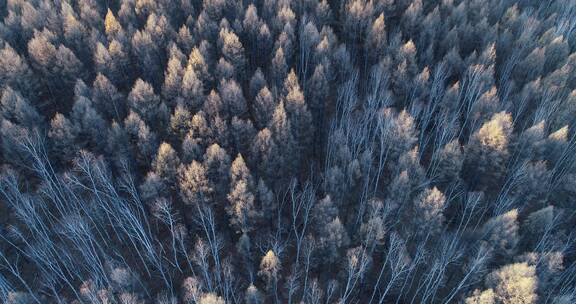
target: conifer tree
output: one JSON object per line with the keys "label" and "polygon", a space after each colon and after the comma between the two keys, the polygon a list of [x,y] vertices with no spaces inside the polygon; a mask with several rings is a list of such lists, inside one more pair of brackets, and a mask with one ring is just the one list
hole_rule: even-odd
{"label": "conifer tree", "polygon": [[261,127],[267,126],[271,119],[275,108],[275,103],[272,94],[268,88],[265,85],[257,94],[254,101],[254,106],[253,104],[254,110],[255,120],[258,126]]}
{"label": "conifer tree", "polygon": [[134,150],[134,154],[141,165],[147,164],[145,165],[148,166],[152,160],[154,155],[157,151],[158,143],[158,139],[156,133],[152,131],[145,121],[143,121],[137,113],[130,111],[124,122],[125,129]]}
{"label": "conifer tree", "polygon": [[476,131],[467,147],[466,155],[464,160],[463,169],[466,173],[465,178],[468,183],[475,188],[484,190],[497,188],[503,181],[506,167],[509,156],[508,148],[512,129],[512,117],[503,111],[492,116],[491,120],[487,122],[477,131]]}
{"label": "conifer tree", "polygon": [[290,124],[293,129],[293,136],[301,152],[305,152],[309,151],[310,144],[312,141],[312,137],[314,133],[313,129],[311,113],[308,109],[303,93],[300,88],[297,77],[293,69],[291,70],[284,83],[284,89],[286,93],[285,100],[285,106],[290,122]]}
{"label": "conifer tree", "polygon": [[223,80],[219,86],[219,91],[222,101],[224,105],[225,111],[229,117],[236,116],[240,116],[244,114],[247,110],[247,105],[242,90],[239,85],[235,80]]}
{"label": "conifer tree", "polygon": [[48,136],[51,140],[54,156],[61,161],[65,162],[73,159],[78,149],[76,141],[77,139],[78,131],[66,117],[57,112],[50,122],[50,129],[48,133]]}
{"label": "conifer tree", "polygon": [[30,103],[27,99],[20,94],[20,92],[14,90],[10,87],[6,87],[3,91],[0,101],[1,107],[1,113],[3,118],[15,122],[24,127],[30,128],[30,129],[41,124],[42,118],[35,108]]}
{"label": "conifer tree", "polygon": [[259,275],[263,276],[267,283],[270,289],[272,283],[278,279],[279,272],[281,268],[281,264],[277,256],[273,250],[268,250],[267,252],[261,260],[260,267]]}
{"label": "conifer tree", "polygon": [[184,202],[189,205],[198,205],[202,206],[211,203],[211,196],[214,190],[211,186],[206,174],[206,171],[202,164],[196,161],[192,161],[190,164],[180,170],[179,175],[179,193]]}
{"label": "conifer tree", "polygon": [[185,107],[179,104],[176,107],[170,118],[170,131],[173,138],[177,141],[183,140],[188,132],[189,132],[192,126],[192,116],[189,110]]}
{"label": "conifer tree", "polygon": [[284,151],[281,157],[276,157],[277,167],[283,172],[276,172],[276,174],[280,174],[290,176],[295,173],[294,169],[297,169],[299,156],[296,144],[293,135],[293,130],[282,101],[276,106],[272,119],[269,124],[269,128],[271,132],[275,145],[280,151]]}
{"label": "conifer tree", "polygon": [[171,184],[176,180],[177,174],[178,169],[180,165],[180,161],[175,151],[169,143],[163,142],[160,146],[158,150],[157,154],[152,164],[153,169],[156,174],[165,180],[167,184]]}
{"label": "conifer tree", "polygon": [[99,73],[96,77],[92,86],[92,99],[101,113],[105,114],[108,119],[113,118],[117,120],[124,118],[126,110],[124,106],[124,98],[115,86],[110,81],[107,77]]}
{"label": "conifer tree", "polygon": [[233,162],[230,169],[230,191],[227,197],[231,205],[227,207],[227,211],[231,219],[231,225],[238,231],[245,233],[253,229],[255,221],[258,216],[258,212],[255,208],[255,202],[254,189],[255,185],[249,170],[246,165],[242,156],[239,154]]}
{"label": "conifer tree", "polygon": [[484,225],[482,229],[484,235],[487,239],[488,244],[500,255],[506,256],[510,256],[515,253],[518,242],[518,229],[519,229],[517,221],[518,214],[518,210],[514,209],[501,215],[489,219]]}
{"label": "conifer tree", "polygon": [[228,193],[229,185],[230,187],[229,176],[231,162],[230,157],[224,148],[220,147],[216,142],[207,148],[203,158],[203,167],[205,168],[206,176],[210,182],[218,198],[224,199]]}
{"label": "conifer tree", "polygon": [[107,126],[105,121],[95,109],[91,100],[82,96],[79,96],[74,103],[71,114],[71,120],[75,127],[80,133],[80,138],[84,138],[86,140],[85,144],[95,148],[101,149],[103,148],[102,144],[104,141],[105,131]]}
{"label": "conifer tree", "polygon": [[5,45],[0,52],[0,86],[3,87],[9,86],[21,92],[29,97],[35,96],[36,92],[35,92],[38,88],[38,81],[34,76],[33,72],[27,62],[25,58],[21,57],[9,44],[5,43]]}
{"label": "conifer tree", "polygon": [[373,62],[379,59],[382,54],[383,56],[387,41],[386,26],[385,22],[385,18],[382,12],[374,21],[368,30],[366,42],[366,49],[371,61]]}
{"label": "conifer tree", "polygon": [[431,238],[436,236],[440,233],[443,226],[444,217],[443,215],[443,211],[446,200],[444,194],[434,187],[435,188],[424,190],[416,199],[414,206],[413,227],[415,228],[417,236],[421,238]]}
{"label": "conifer tree", "polygon": [[524,263],[517,263],[504,266],[488,275],[486,280],[486,284],[494,289],[495,298],[497,303],[511,304],[520,303],[536,303],[538,298],[536,294],[537,279],[535,275],[535,268]]}
{"label": "conifer tree", "polygon": [[246,63],[246,57],[244,52],[244,48],[237,35],[232,31],[226,29],[222,29],[219,34],[219,43],[221,46],[221,52],[224,58],[234,66],[234,70],[236,75],[243,75],[245,69]]}
{"label": "conifer tree", "polygon": [[153,87],[148,83],[139,78],[135,83],[127,99],[130,109],[136,113],[148,124],[152,126],[156,129],[162,129],[168,119],[169,114],[166,106],[155,93]]}
{"label": "conifer tree", "polygon": [[181,92],[180,95],[182,98],[182,103],[191,109],[199,109],[204,101],[204,96],[203,94],[204,88],[202,83],[198,77],[192,65],[188,65],[183,75],[182,80]]}

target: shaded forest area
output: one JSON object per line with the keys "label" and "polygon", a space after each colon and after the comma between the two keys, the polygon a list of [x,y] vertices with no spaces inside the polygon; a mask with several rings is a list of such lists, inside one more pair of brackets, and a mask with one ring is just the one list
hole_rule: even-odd
{"label": "shaded forest area", "polygon": [[464,303],[469,304],[576,303],[576,132],[576,0],[298,0],[0,0],[0,141],[0,302],[9,304],[48,303],[148,304],[383,303]]}

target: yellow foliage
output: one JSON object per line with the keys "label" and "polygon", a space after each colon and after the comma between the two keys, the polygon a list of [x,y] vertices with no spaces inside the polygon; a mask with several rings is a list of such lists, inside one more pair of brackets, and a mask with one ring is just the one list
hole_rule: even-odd
{"label": "yellow foliage", "polygon": [[484,124],[479,130],[476,135],[477,140],[479,140],[480,144],[499,151],[505,151],[508,145],[509,136],[512,131],[512,118],[510,114],[503,112],[501,112],[494,115],[491,120]]}

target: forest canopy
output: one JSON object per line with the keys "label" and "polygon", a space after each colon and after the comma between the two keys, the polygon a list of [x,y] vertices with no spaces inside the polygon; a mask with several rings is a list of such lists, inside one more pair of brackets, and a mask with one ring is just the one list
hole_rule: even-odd
{"label": "forest canopy", "polygon": [[576,304],[576,0],[106,0],[0,0],[0,302],[9,304],[82,303],[107,304],[244,304],[286,303],[325,304],[367,303]]}

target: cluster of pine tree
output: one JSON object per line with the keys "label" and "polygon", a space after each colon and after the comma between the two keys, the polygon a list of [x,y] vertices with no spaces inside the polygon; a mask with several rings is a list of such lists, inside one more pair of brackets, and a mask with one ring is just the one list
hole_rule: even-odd
{"label": "cluster of pine tree", "polygon": [[533,303],[576,304],[576,0],[23,0],[0,0],[0,302],[9,304],[80,303],[115,304],[412,303],[525,304]]}

